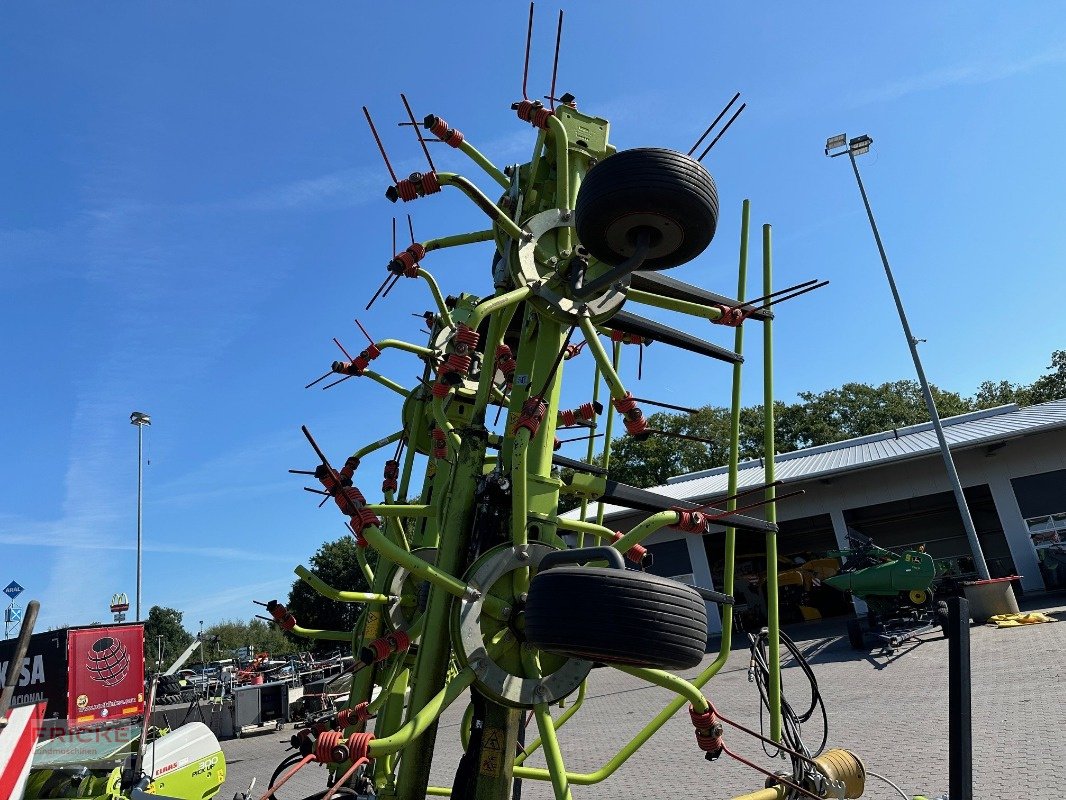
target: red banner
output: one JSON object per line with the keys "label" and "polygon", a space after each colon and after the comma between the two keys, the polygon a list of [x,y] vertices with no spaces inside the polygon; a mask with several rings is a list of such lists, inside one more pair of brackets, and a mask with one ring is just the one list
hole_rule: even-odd
{"label": "red banner", "polygon": [[70,631],[68,643],[69,676],[68,697],[68,716],[71,725],[81,725],[142,715],[144,703],[144,676],[143,625],[125,625]]}

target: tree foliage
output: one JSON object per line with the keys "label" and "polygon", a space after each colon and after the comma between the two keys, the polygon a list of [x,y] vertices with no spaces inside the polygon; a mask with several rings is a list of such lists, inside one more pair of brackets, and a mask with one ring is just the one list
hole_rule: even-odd
{"label": "tree foliage", "polygon": [[164,668],[174,661],[192,642],[194,638],[182,625],[183,613],[173,608],[154,606],[149,609],[144,629],[145,643],[145,660],[148,665],[155,664],[161,649],[162,653],[161,663],[154,666]]}
{"label": "tree foliage", "polygon": [[[353,629],[363,605],[336,602],[323,597],[302,580],[297,579],[293,584],[286,604],[300,626],[327,630],[348,631]],[[353,537],[347,536],[340,539],[324,543],[310,560],[310,569],[327,584],[341,590],[352,591],[369,591],[369,587],[360,568],[357,556],[358,545]],[[315,643],[312,649],[329,650],[337,646],[335,642],[324,641]],[[371,560],[374,552],[368,549],[365,553]]]}
{"label": "tree foliage", "polygon": [[[232,658],[236,649],[248,647],[253,654],[267,651],[272,657],[283,656],[295,652],[300,648],[295,644],[275,625],[259,619],[253,619],[247,622],[236,620],[225,620],[204,629],[203,659],[208,662],[222,658]],[[197,664],[200,660],[198,652],[191,661]]]}

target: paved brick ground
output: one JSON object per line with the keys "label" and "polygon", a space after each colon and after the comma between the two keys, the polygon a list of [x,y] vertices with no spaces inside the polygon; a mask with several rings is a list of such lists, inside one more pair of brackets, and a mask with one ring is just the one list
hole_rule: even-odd
{"label": "paved brick ground", "polygon": [[[931,797],[947,791],[947,641],[934,635],[889,657],[853,651],[847,643],[843,620],[788,628],[815,668],[830,717],[829,745],[854,749],[872,770],[889,777],[909,793],[925,792]],[[1041,797],[1056,794],[1066,774],[1061,719],[1066,711],[1066,625],[1060,623],[1012,629],[972,628],[975,798]],[[620,800],[624,798],[728,798],[762,786],[758,774],[727,758],[708,764],[694,745],[691,725],[684,710],[667,722],[656,736],[607,781],[595,786],[574,786],[575,800]],[[596,771],[669,701],[670,693],[609,669],[594,670],[585,707],[559,732],[569,771]],[[271,733],[223,743],[229,774],[222,797],[227,800],[257,775],[261,789],[282,754],[279,734]],[[705,690],[723,712],[750,726],[758,727],[757,690],[747,682],[747,650],[734,650],[725,669]],[[455,707],[442,718],[432,780],[437,785],[448,786],[460,753],[457,722],[463,708]],[[773,766],[754,741],[727,729],[727,742],[765,766]],[[282,798],[301,797],[324,786],[321,768],[308,768],[312,773]],[[1059,595],[1028,604],[1066,620],[1066,599]],[[551,799],[550,785],[526,781],[522,796],[528,800]],[[871,779],[864,797],[879,800],[900,797],[886,785]],[[784,685],[802,693],[806,682],[796,668],[785,669]],[[529,765],[543,766],[543,760],[534,756]]]}

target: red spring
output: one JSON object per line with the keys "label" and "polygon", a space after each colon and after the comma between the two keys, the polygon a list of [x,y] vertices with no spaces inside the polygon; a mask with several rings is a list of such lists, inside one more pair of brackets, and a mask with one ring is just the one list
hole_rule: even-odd
{"label": "red spring", "polygon": [[707,515],[698,511],[693,511],[674,508],[679,518],[677,523],[668,527],[685,532],[701,534],[704,533],[709,519]]}
{"label": "red spring", "polygon": [[524,121],[528,122],[535,127],[545,129],[547,128],[547,119],[553,115],[553,111],[543,107],[541,103],[537,101],[524,100],[517,103],[512,106],[517,112],[518,117]]}
{"label": "red spring", "polygon": [[272,600],[267,605],[267,609],[276,623],[284,630],[291,630],[295,627],[297,623],[294,615],[287,610],[286,606]]}
{"label": "red spring", "polygon": [[453,341],[457,352],[466,352],[476,348],[480,340],[480,334],[475,330],[470,328],[463,323],[459,323]]}
{"label": "red spring", "polygon": [[529,431],[531,438],[536,435],[543,420],[546,412],[546,405],[541,397],[532,396],[523,403],[522,408],[514,427],[512,434],[523,428]]}
{"label": "red spring", "polygon": [[337,723],[341,729],[369,720],[372,715],[368,712],[368,702],[362,702],[353,707],[343,709],[338,712],[337,717]]}
{"label": "red spring", "polygon": [[405,652],[410,648],[411,642],[410,635],[405,631],[401,630],[397,630],[385,636],[392,641],[394,652]]}
{"label": "red spring", "polygon": [[354,486],[342,487],[338,490],[334,490],[334,499],[340,510],[347,516],[353,516],[359,508],[366,505],[366,501],[360,490]]}
{"label": "red spring", "polygon": [[[432,393],[434,397],[442,399],[448,395],[452,387],[442,380],[439,380],[432,385]],[[441,378],[443,379],[445,373],[442,369]]]}
{"label": "red spring", "polygon": [[712,324],[718,324],[733,327],[739,327],[751,313],[755,310],[754,308],[746,312],[738,307],[733,307],[725,305],[719,305],[715,307],[723,314],[718,320],[712,320]]}
{"label": "red spring", "polygon": [[471,356],[456,352],[448,354],[441,372],[444,373],[457,373],[463,377],[469,372],[472,362]]}
{"label": "red spring", "polygon": [[388,270],[395,274],[401,274],[407,277],[418,277],[419,262],[427,254],[424,246],[418,243],[414,243],[405,250],[395,255],[393,259],[387,266]]}
{"label": "red spring", "polygon": [[553,451],[557,451],[561,448],[562,442],[557,435],[556,437],[555,435],[553,445]]}
{"label": "red spring", "polygon": [[[647,553],[647,548],[639,544],[635,544],[626,551],[624,555],[632,562],[638,565],[642,563]],[[623,538],[623,533],[617,530],[612,537],[612,541],[616,542]]]}
{"label": "red spring", "polygon": [[405,652],[409,649],[411,642],[409,635],[404,631],[398,630],[374,640],[364,647],[360,655],[364,663],[377,663],[386,659],[394,653]]}
{"label": "red spring", "polygon": [[315,744],[315,759],[320,763],[326,764],[333,763],[339,763],[347,759],[347,748],[344,748],[343,755],[340,748],[344,741],[343,732],[331,730],[318,734]]}
{"label": "red spring", "polygon": [[380,519],[370,510],[365,507],[356,509],[350,516],[352,528],[359,542],[360,546],[365,547],[368,545],[362,535],[363,530],[368,527],[375,527],[380,526]]}
{"label": "red spring", "polygon": [[369,747],[370,743],[375,737],[373,733],[354,733],[347,739],[347,746],[349,753],[349,760],[354,763],[362,759],[369,759]]}
{"label": "red spring", "polygon": [[713,709],[703,712],[697,712],[690,704],[689,709],[690,718],[695,729],[695,735],[698,747],[712,759],[716,758],[724,751],[723,728]]}
{"label": "red spring", "polygon": [[556,424],[560,427],[569,427],[574,425],[577,420],[591,421],[595,418],[597,411],[591,402],[587,402],[574,409],[559,411]]}
{"label": "red spring", "polygon": [[616,398],[612,400],[614,406],[623,416],[623,422],[628,433],[634,436],[639,436],[647,430],[648,422],[632,397],[631,393],[627,392],[623,398]]}
{"label": "red spring", "polygon": [[438,427],[434,427],[432,431],[432,437],[434,445],[432,453],[433,457],[439,459],[447,459],[447,441],[444,431]]}
{"label": "red spring", "polygon": [[350,456],[345,462],[343,467],[339,472],[340,477],[343,479],[351,480],[360,463],[360,459],[355,456]]}
{"label": "red spring", "polygon": [[620,342],[624,344],[634,345],[649,344],[652,342],[645,337],[616,330],[611,330],[611,340],[614,342]]}
{"label": "red spring", "polygon": [[387,460],[385,466],[384,471],[382,489],[383,492],[394,492],[398,489],[399,462],[396,460]]}
{"label": "red spring", "polygon": [[506,344],[502,344],[497,347],[495,355],[495,367],[502,372],[507,382],[511,384],[516,368],[516,362],[510,348]]}
{"label": "red spring", "polygon": [[426,173],[414,173],[408,178],[400,181],[394,186],[397,197],[405,202],[438,192],[442,189],[434,170]]}
{"label": "red spring", "polygon": [[450,128],[447,122],[443,119],[434,115],[429,115],[424,119],[424,124],[438,139],[455,148],[458,148],[464,140],[464,135],[459,130]]}
{"label": "red spring", "polygon": [[333,372],[355,376],[361,376],[373,360],[380,356],[381,351],[376,345],[371,344],[354,359],[350,362],[334,361],[331,368]]}

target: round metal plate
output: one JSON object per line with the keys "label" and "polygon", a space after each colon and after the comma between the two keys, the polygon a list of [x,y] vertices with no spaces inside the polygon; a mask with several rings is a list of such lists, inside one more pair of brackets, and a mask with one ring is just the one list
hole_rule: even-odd
{"label": "round metal plate", "polygon": [[603,294],[588,300],[577,300],[566,294],[569,284],[565,281],[561,283],[554,281],[555,271],[550,265],[538,265],[535,253],[538,239],[552,229],[574,226],[574,213],[565,209],[549,209],[533,216],[526,221],[522,229],[533,237],[519,244],[517,251],[517,264],[513,278],[519,286],[530,286],[534,291],[533,304],[543,311],[562,321],[577,325],[586,309],[594,321],[604,321],[620,309],[626,298],[624,290],[629,285],[629,275],[607,289]]}
{"label": "round metal plate", "polygon": [[[411,575],[410,571],[403,566],[397,565],[388,581],[385,593],[401,598],[401,602],[395,602],[388,608],[388,618],[394,630],[401,630],[408,631],[417,620],[421,613],[417,608],[413,609],[402,606],[402,599],[405,593],[410,594],[411,587],[404,587]],[[418,548],[410,552],[431,564],[435,564],[438,552],[436,548]],[[420,637],[411,640],[416,643]],[[418,583],[426,583],[424,580]]]}
{"label": "round metal plate", "polygon": [[461,657],[465,664],[474,667],[478,688],[496,701],[509,706],[528,708],[537,703],[550,703],[566,697],[578,688],[592,668],[592,662],[578,659],[566,659],[558,669],[540,679],[522,678],[506,670],[490,657],[487,651],[481,624],[483,598],[501,578],[522,567],[529,567],[534,570],[544,556],[556,549],[538,542],[533,542],[520,549],[505,545],[494,551],[477,567],[467,584],[481,594],[476,601],[465,597],[459,605],[457,620]]}

